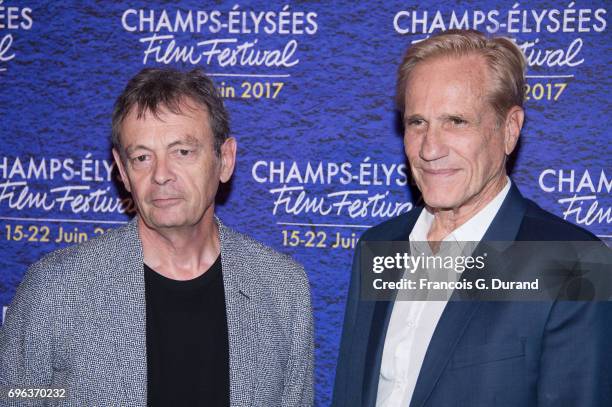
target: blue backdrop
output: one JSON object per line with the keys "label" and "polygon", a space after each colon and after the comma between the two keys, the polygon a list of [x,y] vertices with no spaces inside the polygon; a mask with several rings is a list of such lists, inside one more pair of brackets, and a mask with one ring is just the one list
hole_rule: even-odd
{"label": "blue backdrop", "polygon": [[365,228],[413,207],[397,116],[393,101],[396,68],[407,46],[439,30],[468,27],[513,37],[528,57],[527,120],[512,175],[523,194],[553,212],[609,241],[612,235],[610,145],[610,34],[605,0],[560,3],[549,1],[510,2],[470,1],[459,6],[453,1],[288,2],[118,1],[73,1],[59,2],[0,0],[0,305],[6,310],[28,265],[52,250],[90,238],[126,221],[132,204],[118,193],[109,140],[112,105],[129,78],[144,66],[171,65],[184,68],[203,67],[224,94],[239,148],[235,177],[217,212],[226,224],[294,257],[305,266],[311,281],[316,325],[316,405],[329,405],[353,245]]}

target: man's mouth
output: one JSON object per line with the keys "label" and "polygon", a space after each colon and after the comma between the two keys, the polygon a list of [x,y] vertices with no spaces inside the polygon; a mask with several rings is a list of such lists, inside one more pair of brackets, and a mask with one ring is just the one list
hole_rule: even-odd
{"label": "man's mouth", "polygon": [[176,205],[177,204],[182,200],[181,198],[173,197],[165,197],[163,198],[155,198],[151,200],[152,205],[159,208],[164,208]]}
{"label": "man's mouth", "polygon": [[451,176],[455,174],[460,170],[456,169],[423,169],[424,168],[421,169],[424,174],[428,176],[437,176],[442,177]]}

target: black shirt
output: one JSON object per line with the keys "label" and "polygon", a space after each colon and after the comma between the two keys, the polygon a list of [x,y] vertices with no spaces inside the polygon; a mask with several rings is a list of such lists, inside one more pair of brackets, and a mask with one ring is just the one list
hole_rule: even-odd
{"label": "black shirt", "polygon": [[159,274],[145,265],[146,328],[147,362],[147,393],[149,406],[229,406],[229,352],[224,293],[220,255],[209,270],[197,278],[186,281],[173,280]]}

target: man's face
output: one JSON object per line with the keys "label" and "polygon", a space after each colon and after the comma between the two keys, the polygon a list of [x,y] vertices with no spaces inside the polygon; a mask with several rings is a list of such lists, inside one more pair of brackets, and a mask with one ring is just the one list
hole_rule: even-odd
{"label": "man's face", "polygon": [[[404,120],[405,130],[404,137],[405,149],[413,176],[426,204],[433,209],[456,209],[494,196],[487,197],[505,176],[505,157],[515,146],[520,128],[515,132],[513,127],[502,123],[498,129],[494,110],[486,100],[488,85],[490,81],[484,60],[476,55],[457,58],[440,57],[417,64],[410,76],[406,87]],[[522,125],[522,109],[520,113],[520,125]]]}
{"label": "man's face", "polygon": [[230,138],[222,147],[221,157],[215,155],[213,137],[207,110],[192,102],[188,101],[181,106],[182,114],[176,114],[162,108],[157,117],[149,112],[138,119],[135,107],[125,118],[121,127],[121,141],[125,154],[125,161],[121,161],[119,151],[112,150],[125,186],[132,195],[141,218],[147,226],[153,229],[176,229],[198,225],[205,216],[212,219],[215,196],[220,182],[227,182],[233,170],[235,151],[235,141]]}

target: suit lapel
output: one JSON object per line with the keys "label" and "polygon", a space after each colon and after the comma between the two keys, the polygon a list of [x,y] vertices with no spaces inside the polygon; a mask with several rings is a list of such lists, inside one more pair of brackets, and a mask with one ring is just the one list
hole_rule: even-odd
{"label": "suit lapel", "polygon": [[[391,314],[393,309],[394,301],[378,301],[374,302],[366,302],[364,306],[373,308],[365,358],[362,401],[364,406],[375,406],[383,352],[386,335]],[[382,240],[374,236],[372,240],[393,241],[408,241],[410,232],[419,216],[422,208],[416,208],[410,212],[409,217],[403,229],[399,230],[392,236],[381,236]]]}
{"label": "suit lapel", "polygon": [[417,381],[411,402],[410,407],[423,406],[434,388],[449,359],[452,354],[455,347],[467,327],[469,322],[480,305],[480,302],[474,301],[466,301],[456,302],[448,302],[437,325],[427,350]]}
{"label": "suit lapel", "polygon": [[254,299],[254,293],[249,283],[248,270],[244,269],[244,259],[239,258],[244,248],[236,247],[231,232],[217,220],[220,235],[222,270],[225,294],[229,347],[230,405],[252,405],[253,390],[257,382],[256,368],[257,366],[258,322],[256,305]]}
{"label": "suit lapel", "polygon": [[364,369],[364,383],[363,406],[375,406],[384,345],[388,326],[394,303],[393,301],[377,301],[372,304],[373,309],[372,319]]}
{"label": "suit lapel", "polygon": [[485,241],[508,242],[512,242],[516,240],[526,209],[526,202],[513,181],[509,192],[484,236],[482,240]]}
{"label": "suit lapel", "polygon": [[111,336],[111,341],[114,345],[119,369],[117,373],[123,382],[127,405],[140,406],[146,405],[147,391],[146,327],[146,314],[143,261],[142,249],[137,230],[137,222],[134,218],[121,232],[117,232],[114,241],[115,247],[112,254],[108,261],[108,270],[100,270],[111,276],[116,276],[107,283],[107,309],[105,314],[108,319],[106,325]]}
{"label": "suit lapel", "polygon": [[[115,241],[116,247],[112,258],[109,258],[108,267],[114,277],[107,284],[107,297],[106,322],[118,362],[118,373],[124,385],[127,405],[140,406],[147,395],[146,319],[145,289],[142,248],[137,229],[137,220],[133,219],[121,233],[117,233]],[[230,405],[251,405],[252,394],[256,381],[255,367],[257,363],[256,347],[258,342],[257,313],[252,299],[254,295],[246,277],[243,262],[239,257],[241,248],[235,246],[230,232],[217,220],[220,235],[222,268],[225,296],[229,347]]]}
{"label": "suit lapel", "polygon": [[[469,300],[465,301],[449,301],[443,312],[432,337],[422,365],[410,405],[410,407],[417,407],[424,406],[427,401],[453,353],[455,348],[468,326],[470,321],[482,303],[478,301]],[[525,202],[514,182],[509,192],[484,236],[482,241],[496,241],[511,242],[515,240],[525,212]],[[482,248],[481,244],[474,250],[477,254]]]}

